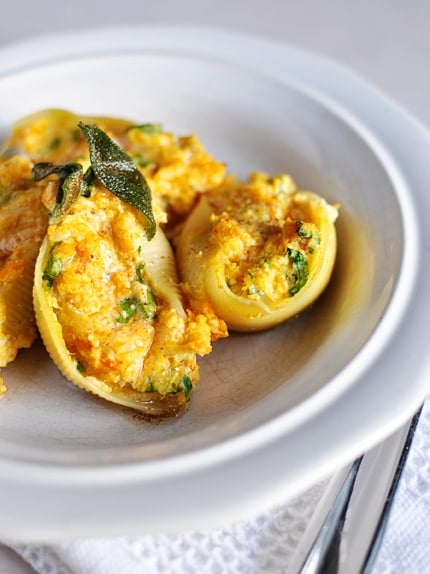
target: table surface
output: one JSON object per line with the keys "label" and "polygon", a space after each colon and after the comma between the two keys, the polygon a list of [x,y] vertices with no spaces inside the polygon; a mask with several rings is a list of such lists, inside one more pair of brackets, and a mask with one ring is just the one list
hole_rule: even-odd
{"label": "table surface", "polygon": [[[244,0],[182,0],[178,3],[173,0],[122,0],[120,4],[96,0],[77,0],[65,3],[54,0],[39,0],[36,4],[30,0],[8,2],[7,15],[0,18],[0,46],[42,35],[75,29],[119,25],[147,25],[153,23],[198,25],[221,27],[284,42],[327,55],[350,67],[387,93],[426,125],[430,127],[430,77],[427,72],[430,41],[428,26],[430,15],[430,3],[426,0],[362,0],[355,2],[344,0],[255,0],[251,2]],[[35,572],[9,549],[0,544],[0,572],[10,574],[26,574]]]}

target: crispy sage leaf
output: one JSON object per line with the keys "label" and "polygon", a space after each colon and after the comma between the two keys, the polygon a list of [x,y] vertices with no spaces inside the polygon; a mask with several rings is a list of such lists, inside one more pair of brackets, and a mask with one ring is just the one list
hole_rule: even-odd
{"label": "crispy sage leaf", "polygon": [[90,125],[79,122],[79,126],[85,138],[89,149],[92,169],[100,182],[110,191],[125,202],[141,211],[146,217],[148,221],[147,236],[148,240],[152,239],[156,230],[156,222],[152,211],[151,192],[145,179],[128,154],[117,145],[108,135],[95,125]]}
{"label": "crispy sage leaf", "polygon": [[34,181],[39,181],[52,174],[58,175],[59,179],[59,183],[56,198],[56,203],[50,215],[54,217],[64,214],[70,207],[75,200],[81,193],[83,174],[83,169],[81,164],[72,162],[62,165],[57,165],[46,162],[41,162],[34,165],[32,171],[32,177]]}

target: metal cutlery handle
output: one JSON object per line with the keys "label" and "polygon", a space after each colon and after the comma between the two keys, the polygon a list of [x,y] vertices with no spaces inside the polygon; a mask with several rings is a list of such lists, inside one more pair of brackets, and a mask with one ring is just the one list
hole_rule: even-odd
{"label": "metal cutlery handle", "polygon": [[417,425],[421,409],[407,424],[379,445],[353,462],[348,468],[343,470],[333,478],[308,527],[294,556],[288,574],[369,574],[376,558],[385,530],[392,503]]}

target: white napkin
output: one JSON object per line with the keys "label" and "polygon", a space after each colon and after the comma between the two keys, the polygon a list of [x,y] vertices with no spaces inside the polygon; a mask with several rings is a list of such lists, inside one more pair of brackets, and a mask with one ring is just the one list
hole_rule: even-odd
{"label": "white napkin", "polygon": [[280,506],[252,520],[229,525],[222,529],[205,532],[189,532],[172,535],[146,535],[138,537],[96,538],[51,545],[13,545],[14,549],[41,574],[225,574],[234,573],[259,574],[263,573],[282,574],[325,488],[325,483],[320,483],[292,501],[288,505]]}
{"label": "white napkin", "polygon": [[[72,541],[67,543],[48,545],[13,545],[14,549],[40,574],[284,574],[288,571],[287,566],[312,514],[324,491],[327,481],[319,483],[291,501],[249,521],[227,525],[222,529],[205,532],[195,531],[172,535],[145,535],[136,537],[98,538]],[[372,572],[376,574],[427,574],[430,569],[430,400],[424,407],[390,516],[384,540]]]}
{"label": "white napkin", "polygon": [[426,399],[419,422],[390,515],[386,533],[375,564],[374,570],[375,574],[425,574],[430,573],[430,399]]}

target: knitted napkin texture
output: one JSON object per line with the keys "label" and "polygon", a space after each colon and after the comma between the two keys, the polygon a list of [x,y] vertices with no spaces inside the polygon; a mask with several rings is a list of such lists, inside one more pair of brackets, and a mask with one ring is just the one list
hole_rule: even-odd
{"label": "knitted napkin texture", "polygon": [[426,399],[419,422],[403,473],[400,482],[389,518],[385,536],[377,557],[372,574],[425,574],[430,573],[430,399]]}
{"label": "knitted napkin texture", "polygon": [[[288,565],[310,519],[327,485],[325,479],[290,501],[250,520],[227,525],[223,528],[204,532],[192,531],[175,534],[160,534],[111,538],[94,538],[47,545],[16,544],[11,546],[40,574],[288,574]],[[371,574],[430,574],[430,399],[424,406],[389,518],[384,538]]]}
{"label": "knitted napkin texture", "polygon": [[253,519],[228,525],[223,528],[204,532],[192,531],[175,534],[161,534],[111,538],[94,538],[49,545],[37,545],[17,544],[12,546],[39,574],[232,574],[283,574],[315,507],[322,496],[326,482],[321,482],[285,505],[277,507]]}

